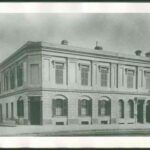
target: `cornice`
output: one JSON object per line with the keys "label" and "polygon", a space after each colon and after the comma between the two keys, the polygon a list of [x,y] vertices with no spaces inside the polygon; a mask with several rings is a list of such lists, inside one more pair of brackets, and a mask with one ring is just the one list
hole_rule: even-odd
{"label": "cornice", "polygon": [[138,96],[136,95],[140,96],[138,95],[143,96],[150,96],[150,93],[141,92],[137,92],[123,91],[112,91],[108,90],[110,91],[104,90],[89,90],[73,89],[66,89],[50,88],[44,88],[38,87],[40,88],[27,88],[20,90],[14,92],[1,95],[0,94],[0,99],[2,99],[6,97],[12,96],[25,93],[26,94],[30,93],[31,95],[32,91],[34,95],[34,92],[42,92],[40,93],[45,92],[64,92],[68,93],[66,92],[71,93],[69,92],[77,93],[81,93],[94,94],[92,93],[97,94],[104,94],[119,95],[133,95]]}
{"label": "cornice", "polygon": [[108,59],[109,61],[114,60],[112,61],[116,61],[116,63],[121,63],[122,61],[127,62],[138,63],[142,64],[140,63],[145,64],[150,64],[150,59],[142,59],[134,58],[119,56],[107,55],[105,54],[93,53],[78,51],[68,51],[64,49],[57,48],[53,48],[51,47],[49,48],[42,48],[42,51],[51,52],[62,54],[68,54],[80,56],[93,57],[100,59]]}

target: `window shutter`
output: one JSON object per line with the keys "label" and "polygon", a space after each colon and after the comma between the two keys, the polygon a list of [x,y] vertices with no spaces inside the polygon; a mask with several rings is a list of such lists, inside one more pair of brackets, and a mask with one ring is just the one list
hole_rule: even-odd
{"label": "window shutter", "polygon": [[62,104],[62,116],[65,116],[66,110],[66,108],[65,104],[66,104],[65,100],[61,100]]}
{"label": "window shutter", "polygon": [[19,101],[17,101],[17,115],[20,116],[20,112]]}
{"label": "window shutter", "polygon": [[81,100],[79,98],[78,103],[78,115],[81,116]]}
{"label": "window shutter", "polygon": [[23,100],[21,101],[22,105],[22,111],[21,109],[22,113],[22,117],[24,117],[24,101]]}
{"label": "window shutter", "polygon": [[66,116],[67,116],[68,110],[67,111],[68,106],[67,108],[68,103],[67,100],[63,100],[63,115]]}
{"label": "window shutter", "polygon": [[105,115],[107,116],[109,113],[109,102],[107,101],[105,101]]}
{"label": "window shutter", "polygon": [[99,114],[101,117],[101,111],[102,105],[102,101],[99,101]]}
{"label": "window shutter", "polygon": [[54,117],[56,114],[55,110],[56,106],[56,100],[54,98],[52,101],[52,113]]}
{"label": "window shutter", "polygon": [[89,115],[92,116],[92,100],[90,100],[89,103]]}
{"label": "window shutter", "polygon": [[111,103],[112,102],[108,101],[108,115],[112,114],[111,113]]}
{"label": "window shutter", "polygon": [[68,100],[66,100],[66,116],[68,116]]}

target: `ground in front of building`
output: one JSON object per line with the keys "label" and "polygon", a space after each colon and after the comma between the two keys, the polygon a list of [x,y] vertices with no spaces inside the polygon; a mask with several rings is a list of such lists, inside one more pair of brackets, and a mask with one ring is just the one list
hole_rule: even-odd
{"label": "ground in front of building", "polygon": [[80,127],[76,125],[70,126],[62,126],[62,125],[55,127],[57,126],[44,125],[46,126],[25,126],[25,125],[13,127],[6,127],[0,126],[0,136],[42,136],[42,137],[45,136],[150,136],[150,126],[148,125],[139,124],[133,127],[132,125],[122,125],[118,126],[112,125],[107,125],[107,127],[104,125],[98,126],[94,126],[94,128],[91,124],[91,126],[84,125],[81,127],[80,125]]}

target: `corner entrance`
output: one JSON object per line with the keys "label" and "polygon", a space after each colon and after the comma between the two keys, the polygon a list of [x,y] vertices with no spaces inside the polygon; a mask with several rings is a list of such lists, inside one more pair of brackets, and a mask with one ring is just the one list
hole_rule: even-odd
{"label": "corner entrance", "polygon": [[150,123],[150,101],[148,101],[146,107],[146,122],[149,123]]}
{"label": "corner entrance", "polygon": [[42,101],[41,101],[39,96],[33,96],[35,97],[30,97],[29,100],[29,112],[30,124],[33,125],[41,125],[42,123]]}
{"label": "corner entrance", "polygon": [[143,121],[143,107],[144,101],[140,100],[139,99],[137,106],[137,122],[139,123],[143,123],[144,119]]}

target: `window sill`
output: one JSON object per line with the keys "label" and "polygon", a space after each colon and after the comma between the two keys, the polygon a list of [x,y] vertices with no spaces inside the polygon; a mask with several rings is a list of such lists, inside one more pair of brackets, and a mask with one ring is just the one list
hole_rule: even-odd
{"label": "window sill", "polygon": [[67,118],[67,116],[53,116],[53,118]]}

